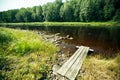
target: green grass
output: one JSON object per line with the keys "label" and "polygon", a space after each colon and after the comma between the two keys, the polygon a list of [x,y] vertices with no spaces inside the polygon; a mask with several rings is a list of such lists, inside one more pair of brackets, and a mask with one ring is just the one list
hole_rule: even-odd
{"label": "green grass", "polygon": [[13,38],[10,32],[6,33],[7,31],[3,29],[0,29],[0,42],[1,46],[3,44],[9,43],[8,42],[12,41]]}
{"label": "green grass", "polygon": [[120,23],[118,22],[114,22],[111,21],[107,22],[35,22],[21,23],[0,23],[0,25],[5,26],[71,26],[71,27],[75,26],[79,27],[77,26],[99,26],[97,27],[102,26],[120,26]]}
{"label": "green grass", "polygon": [[16,79],[22,80],[26,80],[26,79],[30,80],[34,80],[41,79],[45,74],[49,72],[51,68],[51,64],[55,62],[56,54],[57,49],[53,44],[45,42],[42,40],[41,36],[40,36],[36,33],[30,31],[24,30],[17,30],[5,28],[0,28],[0,62],[0,80],[18,80]]}

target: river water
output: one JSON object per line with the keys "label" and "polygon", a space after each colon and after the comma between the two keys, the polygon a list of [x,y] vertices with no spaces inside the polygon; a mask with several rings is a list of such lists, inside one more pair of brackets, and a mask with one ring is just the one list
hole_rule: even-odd
{"label": "river water", "polygon": [[112,56],[116,53],[119,52],[120,48],[120,27],[115,27],[117,26],[111,27],[93,27],[89,26],[91,27],[51,27],[49,28],[48,26],[47,30],[51,32],[57,33],[61,33],[62,36],[64,36],[68,35],[74,39],[65,39],[63,44],[67,45],[67,50],[68,48],[70,50],[75,48],[71,47],[72,45],[79,46],[83,45],[84,46],[88,46],[93,49],[94,49],[94,53],[99,54],[101,54],[105,56]]}

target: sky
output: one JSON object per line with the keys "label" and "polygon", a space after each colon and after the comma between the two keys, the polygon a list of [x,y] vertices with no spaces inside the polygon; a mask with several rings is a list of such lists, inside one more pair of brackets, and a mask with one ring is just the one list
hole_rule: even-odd
{"label": "sky", "polygon": [[[0,0],[0,11],[4,11],[12,9],[18,9],[24,7],[26,8],[27,7],[37,6],[42,5],[48,2],[52,2],[56,0]],[[63,1],[64,1],[65,0],[63,0]]]}

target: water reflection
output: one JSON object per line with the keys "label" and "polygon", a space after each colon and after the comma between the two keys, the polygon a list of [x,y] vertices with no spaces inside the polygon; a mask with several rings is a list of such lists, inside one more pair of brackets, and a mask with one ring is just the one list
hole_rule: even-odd
{"label": "water reflection", "polygon": [[66,42],[64,43],[66,43],[70,45],[70,44],[75,45],[79,45],[79,46],[81,45],[88,46],[94,49],[96,54],[97,53],[103,54],[104,52],[104,55],[112,56],[120,50],[120,27],[119,27],[113,26],[115,27],[50,27],[49,30],[50,31],[55,33],[58,32],[65,36],[65,35],[69,35],[74,38],[70,40],[70,39],[63,40]]}

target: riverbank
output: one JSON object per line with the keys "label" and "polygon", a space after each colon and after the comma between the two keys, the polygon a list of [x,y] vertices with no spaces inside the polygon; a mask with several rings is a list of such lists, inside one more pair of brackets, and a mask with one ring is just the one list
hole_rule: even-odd
{"label": "riverbank", "polygon": [[113,27],[111,26],[116,26],[120,27],[120,23],[118,22],[26,22],[22,23],[23,22],[19,23],[0,23],[1,26],[22,26],[20,27],[25,26],[35,26],[33,27],[38,26],[67,26],[68,27],[69,26],[71,27],[78,26],[76,27],[81,26],[87,26],[91,27],[89,26],[102,27],[111,27],[109,26]]}
{"label": "riverbank", "polygon": [[[102,80],[100,79],[105,80],[118,80],[120,79],[119,75],[120,77],[119,73],[120,75],[120,53],[116,53],[116,55],[115,56],[111,58],[110,56],[108,59],[107,55],[105,56],[98,54],[92,53],[92,54],[87,56],[87,57],[83,63],[83,65],[80,71],[77,76],[76,80]],[[67,34],[65,37],[61,37],[60,34],[61,33],[52,34],[44,32],[40,33],[42,32],[38,32],[38,34],[42,36],[45,41],[50,42],[59,47],[60,48],[60,44],[61,45],[63,40],[66,39],[71,39],[67,37],[69,36]],[[61,66],[68,60],[71,55],[68,54],[71,52],[64,52],[64,51],[60,49],[59,52],[57,52],[56,59],[56,63],[54,64],[57,64]],[[51,74],[51,79],[56,80],[57,80],[57,77],[55,75]],[[66,49],[67,46],[63,45],[65,46],[61,46],[62,47]],[[72,54],[74,53],[73,51]],[[68,51],[70,51],[69,49]]]}
{"label": "riverbank", "polygon": [[[63,39],[71,39],[68,35],[65,37],[60,36],[60,33],[53,34],[43,31],[35,31],[13,29],[1,27],[0,30],[0,80],[9,79],[29,79],[33,80],[44,79],[53,79],[55,78],[52,73],[52,67],[55,63],[56,64],[62,65],[68,58],[67,54],[64,54],[61,49],[60,47],[64,47],[65,48],[64,46],[60,46],[60,43],[61,45]],[[12,77],[13,76],[15,77]]]}
{"label": "riverbank", "polygon": [[[0,28],[0,39],[1,43],[4,43],[0,49],[0,76],[1,80],[6,79],[29,79],[33,80],[44,79],[54,79],[56,80],[54,75],[52,73],[51,69],[54,64],[58,64],[61,65],[68,60],[71,55],[69,54],[71,48],[67,50],[69,52],[66,52],[66,53],[62,51],[61,48],[64,49],[65,51],[68,47],[63,45],[62,47],[60,43],[64,43],[65,45],[64,41],[62,42],[63,39],[72,39],[71,36],[67,35],[64,37],[60,36],[60,33],[51,34],[47,32],[42,31],[38,31],[20,30],[12,29]],[[109,57],[98,54],[93,53],[93,54],[87,56],[86,60],[84,61],[82,69],[81,68],[80,72],[77,77],[77,80],[81,79],[82,80],[101,80],[99,79],[106,80],[119,80],[120,78],[119,76],[120,72],[120,53],[118,53],[113,57]],[[75,52],[70,52],[73,53]],[[13,76],[14,74],[14,78]]]}
{"label": "riverbank", "polygon": [[[120,77],[119,73],[120,75],[120,53],[116,53],[116,55],[115,56],[111,58],[112,57],[107,57],[107,55],[105,56],[98,54],[93,53],[90,55],[88,55],[84,62],[82,67],[76,79],[79,80],[102,80],[100,79],[105,80],[118,80],[120,79],[119,75]],[[63,45],[61,46],[62,43],[66,44],[62,41],[64,41],[64,39],[68,39],[71,40],[70,36],[71,37],[72,36],[65,35],[67,36],[62,37],[60,33],[53,34],[46,32],[42,31],[44,32],[38,31],[40,32],[36,32],[47,42],[49,42],[59,47],[59,51],[57,52],[56,59],[56,63],[54,64],[57,64],[61,66],[68,60],[71,55],[68,53],[72,53],[72,54],[75,52],[70,52],[70,51],[66,45]],[[51,77],[51,79],[56,80],[57,80],[57,77],[54,75],[50,73]],[[64,49],[65,49],[69,52],[64,52],[63,48]]]}

